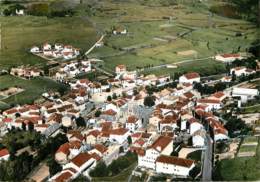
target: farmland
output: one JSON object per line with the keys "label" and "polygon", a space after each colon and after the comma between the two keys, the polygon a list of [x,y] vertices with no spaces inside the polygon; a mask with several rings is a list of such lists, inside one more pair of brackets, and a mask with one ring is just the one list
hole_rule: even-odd
{"label": "farmland", "polygon": [[[259,162],[260,148],[258,143],[257,147],[252,145],[240,147],[239,153],[240,152],[252,152],[252,151],[256,152],[256,156],[248,157],[236,157],[233,159],[227,159],[223,160],[218,163],[217,168],[218,175],[216,175],[215,180],[233,181],[236,180],[247,180],[252,181],[257,180],[260,178],[259,169]],[[249,144],[253,142],[260,143],[258,138],[254,137],[250,137],[245,139],[243,143],[247,143]]]}
{"label": "farmland", "polygon": [[41,93],[51,90],[57,91],[61,90],[61,89],[65,91],[67,89],[64,86],[46,78],[38,78],[30,80],[27,80],[8,75],[3,75],[5,76],[0,76],[0,89],[16,86],[16,87],[20,87],[25,90],[24,91],[15,95],[9,97],[0,101],[0,109],[5,108],[11,105],[16,104],[22,104],[31,103],[41,95]]}

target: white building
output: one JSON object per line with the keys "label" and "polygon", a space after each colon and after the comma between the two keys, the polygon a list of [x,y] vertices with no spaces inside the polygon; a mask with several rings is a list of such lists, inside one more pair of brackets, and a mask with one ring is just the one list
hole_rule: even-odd
{"label": "white building", "polygon": [[156,160],[161,154],[164,155],[169,155],[172,153],[173,149],[173,141],[171,137],[161,136],[159,138],[155,140],[151,146],[147,147],[143,155],[138,154],[138,166],[140,167],[144,167],[155,170],[156,168]]}
{"label": "white building", "polygon": [[232,96],[235,97],[240,97],[242,103],[246,103],[249,100],[254,99],[255,96],[259,95],[259,91],[257,89],[253,89],[241,88],[235,87],[237,88],[233,88],[232,92]]}
{"label": "white building", "polygon": [[172,156],[160,155],[156,160],[156,171],[157,173],[161,173],[173,175],[185,177],[189,176],[189,173],[192,168],[195,167],[195,161],[193,160],[181,158],[176,157]]}
{"label": "white building", "polygon": [[183,74],[180,78],[179,76],[179,83],[189,83],[200,82],[200,76],[199,74],[195,72],[190,72],[192,73],[188,73],[184,75]]}
{"label": "white building", "polygon": [[133,115],[131,116],[129,116],[126,123],[126,128],[130,130],[132,132],[134,132],[142,126],[142,123],[140,119]]}
{"label": "white building", "polygon": [[207,106],[205,110],[206,111],[208,112],[213,110],[217,110],[222,108],[222,104],[219,100],[209,99],[200,99],[197,101],[197,105],[205,105]]}
{"label": "white building", "polygon": [[116,128],[118,129],[113,129],[110,133],[109,139],[111,142],[115,142],[119,144],[123,144],[126,140],[127,142],[127,138],[130,134],[129,130],[124,128]]}
{"label": "white building", "polygon": [[244,75],[246,76],[251,74],[255,73],[255,71],[251,69],[249,69],[245,67],[237,67],[230,69],[230,74],[234,74],[233,73],[238,77]]}
{"label": "white building", "polygon": [[220,55],[216,55],[215,58],[218,62],[219,61],[226,63],[230,63],[236,60],[240,60],[244,58],[239,54],[222,54]]}

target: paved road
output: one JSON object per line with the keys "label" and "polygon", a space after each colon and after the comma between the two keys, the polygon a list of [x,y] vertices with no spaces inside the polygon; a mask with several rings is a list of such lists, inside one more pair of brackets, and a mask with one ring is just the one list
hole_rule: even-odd
{"label": "paved road", "polygon": [[212,179],[212,159],[213,145],[211,139],[211,138],[208,133],[206,137],[206,150],[204,151],[204,155],[203,159],[204,157],[203,166],[202,177],[202,181],[211,181]]}

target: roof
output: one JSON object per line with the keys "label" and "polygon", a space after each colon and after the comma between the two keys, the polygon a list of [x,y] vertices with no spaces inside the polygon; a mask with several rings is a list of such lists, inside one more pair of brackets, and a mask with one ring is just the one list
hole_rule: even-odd
{"label": "roof", "polygon": [[128,132],[128,129],[124,128],[119,128],[111,130],[111,132],[109,132],[113,135],[123,135]]}
{"label": "roof", "polygon": [[192,73],[188,73],[184,75],[187,79],[193,79],[198,78],[201,76],[199,74],[195,72],[190,72]]}
{"label": "roof", "polygon": [[217,104],[221,102],[219,100],[209,99],[200,99],[199,98],[198,103],[208,103]]}
{"label": "roof", "polygon": [[222,54],[221,56],[225,58],[236,57],[236,58],[241,56],[238,54],[230,54],[226,53],[228,54]]}
{"label": "roof", "polygon": [[79,154],[71,160],[72,163],[79,167],[80,167],[84,164],[93,157],[88,153],[81,153]]}
{"label": "roof", "polygon": [[217,98],[220,98],[224,96],[225,96],[224,92],[219,91],[220,92],[213,93],[215,94],[211,95]]}
{"label": "roof", "polygon": [[172,138],[167,136],[161,136],[156,140],[154,142],[150,147],[160,152],[164,150],[169,144],[171,141],[172,143]]}
{"label": "roof", "polygon": [[104,111],[103,114],[108,115],[116,115],[117,113],[117,112],[111,109]]}
{"label": "roof", "polygon": [[183,94],[186,98],[191,98],[195,95],[194,94],[190,92],[187,92]]}
{"label": "roof", "polygon": [[99,152],[103,154],[105,152],[108,150],[107,147],[103,146],[105,145],[100,144],[96,144],[94,147],[95,149],[99,151]]}
{"label": "roof", "polygon": [[72,176],[72,173],[71,173],[67,171],[58,176],[55,180],[55,182],[64,182],[69,181]]}
{"label": "roof", "polygon": [[9,151],[5,148],[5,149],[0,150],[0,157],[5,157],[3,156],[9,155]]}
{"label": "roof", "polygon": [[67,155],[70,153],[70,149],[69,151],[70,146],[69,143],[64,143],[66,144],[63,144],[60,146],[56,152],[57,153],[61,152],[62,153],[63,153]]}
{"label": "roof", "polygon": [[122,69],[126,69],[126,66],[122,64],[118,65],[115,67]]}
{"label": "roof", "polygon": [[89,132],[87,136],[90,136],[91,135],[95,137],[97,137],[102,133],[98,130],[93,130]]}
{"label": "roof", "polygon": [[138,119],[136,116],[132,115],[133,116],[129,116],[127,122],[128,123],[135,123],[139,120]]}
{"label": "roof", "polygon": [[193,160],[181,158],[176,157],[172,156],[168,156],[163,155],[159,156],[156,160],[156,162],[171,164],[184,167],[190,168],[195,161]]}

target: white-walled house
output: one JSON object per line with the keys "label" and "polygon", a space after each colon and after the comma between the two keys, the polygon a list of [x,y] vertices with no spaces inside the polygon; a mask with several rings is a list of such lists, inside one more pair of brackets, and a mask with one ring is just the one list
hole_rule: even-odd
{"label": "white-walled house", "polygon": [[114,129],[110,131],[110,134],[109,139],[111,142],[115,142],[119,144],[123,144],[126,140],[127,142],[127,138],[130,134],[129,130],[124,128],[116,128],[118,129]]}
{"label": "white-walled house", "polygon": [[207,105],[206,110],[208,112],[213,110],[217,110],[222,108],[222,104],[219,100],[209,99],[200,99],[197,101],[197,105]]}
{"label": "white-walled house", "polygon": [[215,58],[218,62],[219,61],[226,63],[230,63],[236,60],[240,60],[244,58],[239,54],[219,54],[221,55],[216,55]]}
{"label": "white-walled house", "polygon": [[134,132],[139,129],[142,125],[142,123],[140,119],[133,115],[131,116],[129,116],[126,123],[126,128],[130,130],[132,132]]}
{"label": "white-walled house", "polygon": [[183,75],[179,77],[179,83],[191,83],[191,84],[195,82],[200,82],[200,76],[199,74],[195,72],[190,72],[192,73],[188,73]]}
{"label": "white-walled house", "polygon": [[230,73],[232,76],[233,72],[237,77],[244,75],[246,76],[251,74],[255,73],[255,71],[251,69],[249,69],[245,67],[237,67],[230,69]]}
{"label": "white-walled house", "polygon": [[143,167],[155,170],[156,168],[156,164],[155,164],[157,157],[161,155],[161,154],[165,155],[169,155],[172,153],[173,149],[173,141],[171,137],[164,136],[160,136],[154,141],[152,145],[146,148],[144,154],[140,155],[139,153],[138,156],[138,165],[139,167]]}
{"label": "white-walled house", "polygon": [[241,98],[241,102],[244,103],[245,103],[249,100],[254,99],[255,96],[259,95],[259,91],[256,89],[252,89],[244,88],[236,87],[232,89],[232,97],[239,97]]}
{"label": "white-walled house", "polygon": [[156,169],[155,169],[157,173],[160,173],[173,175],[185,177],[189,176],[189,172],[195,167],[195,161],[193,160],[188,159],[180,158],[173,156],[160,155],[156,160]]}
{"label": "white-walled house", "polygon": [[40,48],[36,46],[33,46],[30,50],[31,53],[39,53],[40,52]]}

